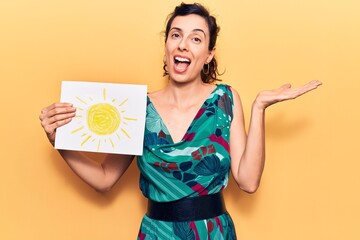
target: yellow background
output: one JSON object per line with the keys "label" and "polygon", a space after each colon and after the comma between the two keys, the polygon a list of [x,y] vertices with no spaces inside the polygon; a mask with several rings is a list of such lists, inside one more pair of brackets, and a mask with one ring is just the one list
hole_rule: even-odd
{"label": "yellow background", "polygon": [[[344,239],[351,240],[360,239],[359,149],[360,121],[359,105],[360,79],[359,71],[360,53],[360,3],[355,0],[309,0],[225,1],[202,1],[216,16],[221,29],[217,47],[217,54],[221,70],[227,70],[222,79],[240,92],[248,122],[252,102],[258,91],[277,87],[288,82],[298,86],[312,79],[319,79],[324,83],[321,88],[294,101],[280,103],[267,109],[267,162],[260,189],[252,195],[241,192],[232,180],[225,192],[227,206],[235,223],[239,239],[248,240],[274,239],[279,240],[321,239],[332,240]],[[0,101],[1,105],[0,130],[1,137],[0,212],[0,239],[62,239],[135,239],[146,204],[138,188],[138,172],[135,162],[111,192],[103,194],[94,191],[75,176],[47,141],[38,118],[41,108],[59,100],[61,80],[75,80],[147,84],[150,92],[161,88],[167,82],[162,77],[163,39],[161,32],[164,28],[165,18],[180,1],[168,0],[146,1],[96,1],[74,0],[51,1],[39,0],[0,0]]]}

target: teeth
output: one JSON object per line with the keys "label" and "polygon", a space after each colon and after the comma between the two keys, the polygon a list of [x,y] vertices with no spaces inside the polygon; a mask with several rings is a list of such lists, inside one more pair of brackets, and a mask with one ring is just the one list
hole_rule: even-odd
{"label": "teeth", "polygon": [[190,60],[186,58],[179,57],[175,57],[175,60],[181,62],[186,62],[190,63]]}

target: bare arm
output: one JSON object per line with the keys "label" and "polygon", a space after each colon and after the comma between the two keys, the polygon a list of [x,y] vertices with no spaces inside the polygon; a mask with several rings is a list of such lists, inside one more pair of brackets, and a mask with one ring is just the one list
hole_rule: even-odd
{"label": "bare arm", "polygon": [[244,127],[244,120],[243,111],[240,98],[237,92],[233,90],[234,100],[234,118],[231,127],[230,145],[232,162],[231,163],[232,174],[239,187],[245,191],[251,193],[256,191],[259,185],[264,167],[265,161],[265,109],[269,106],[275,103],[296,98],[308,92],[317,88],[321,83],[318,81],[312,81],[298,88],[291,88],[291,84],[287,84],[277,89],[260,92],[253,103],[249,128],[247,137]]}
{"label": "bare arm", "polygon": [[108,154],[106,156],[102,163],[99,163],[89,158],[84,154],[80,152],[74,151],[63,150],[59,150],[59,152],[64,159],[72,170],[84,181],[97,191],[104,192],[109,191],[115,184],[125,172],[130,165],[134,157],[130,155]]}
{"label": "bare arm", "polygon": [[[65,150],[59,150],[59,152],[70,167],[78,176],[97,191],[108,191],[115,184],[128,168],[134,157],[130,155],[107,154],[101,164],[91,159],[81,152]],[[51,144],[54,145],[56,132],[57,128],[70,122],[75,115],[76,110],[70,103],[55,103],[41,110],[40,118],[42,126],[44,129]]]}

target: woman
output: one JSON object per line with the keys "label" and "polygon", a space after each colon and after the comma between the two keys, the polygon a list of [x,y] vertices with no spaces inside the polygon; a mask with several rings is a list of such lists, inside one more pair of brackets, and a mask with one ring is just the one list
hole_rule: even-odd
{"label": "woman", "polygon": [[[140,187],[144,195],[149,199],[148,212],[144,217],[139,232],[138,239],[236,239],[234,225],[225,208],[221,194],[222,189],[226,187],[230,168],[238,187],[249,193],[255,192],[259,185],[265,161],[264,138],[264,114],[267,107],[278,102],[295,98],[318,87],[321,83],[317,81],[312,81],[301,87],[293,89],[287,84],[274,90],[260,92],[253,103],[251,119],[247,137],[245,130],[243,111],[238,93],[229,86],[222,84],[213,84],[217,79],[217,66],[215,58],[215,45],[219,29],[215,20],[204,7],[198,4],[180,4],[169,17],[165,33],[165,42],[164,75],[168,75],[168,84],[164,89],[148,94],[147,112],[143,154],[136,159],[141,172]],[[76,174],[91,186],[99,191],[108,191],[120,178],[133,160],[133,156],[108,154],[101,164],[86,157],[80,152],[59,150],[61,155]],[[55,103],[43,109],[40,116],[41,121],[50,142],[54,144],[56,128],[67,124],[75,115],[76,109],[69,103]]]}

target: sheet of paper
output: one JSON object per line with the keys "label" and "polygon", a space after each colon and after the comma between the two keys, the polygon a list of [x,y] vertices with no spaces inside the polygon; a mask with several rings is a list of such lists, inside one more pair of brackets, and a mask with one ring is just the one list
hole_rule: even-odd
{"label": "sheet of paper", "polygon": [[113,153],[135,155],[142,155],[146,111],[147,89],[146,85],[103,83],[72,81],[63,81],[61,89],[61,102],[68,102],[73,104],[77,108],[76,115],[70,123],[57,129],[55,143],[55,148],[60,149]]}

